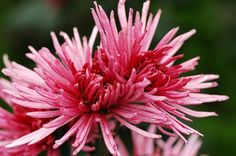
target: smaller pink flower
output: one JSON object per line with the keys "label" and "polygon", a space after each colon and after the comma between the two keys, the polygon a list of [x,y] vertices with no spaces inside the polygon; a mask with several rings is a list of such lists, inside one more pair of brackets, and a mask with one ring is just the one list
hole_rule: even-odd
{"label": "smaller pink flower", "polygon": [[0,119],[1,117],[0,124],[0,155],[9,156],[23,155],[21,154],[24,153],[24,156],[35,156],[39,154],[44,151],[47,151],[47,156],[60,156],[59,150],[57,149],[53,149],[52,146],[54,143],[55,139],[54,135],[50,135],[42,140],[28,145],[24,144],[21,145],[16,147],[8,148],[4,147],[16,139],[21,137],[36,130],[42,126],[48,120],[44,119],[32,118],[25,114],[29,111],[33,111],[33,109],[22,107],[13,103],[9,101],[9,96],[5,93],[11,90],[13,91],[15,89],[9,81],[4,79],[0,79],[0,96],[9,106],[12,110],[12,113],[0,107]]}
{"label": "smaller pink flower", "polygon": [[[202,143],[200,139],[199,141],[199,136],[195,134],[190,135],[190,136],[186,143],[181,139],[176,138],[178,137],[169,137],[166,142],[160,139],[153,139],[145,137],[134,132],[132,132],[133,148],[133,156],[196,156]],[[122,141],[119,137],[116,137],[116,142],[120,151],[122,156],[129,156],[129,153]],[[148,128],[148,132],[153,133],[155,133],[156,130],[156,126],[152,125]]]}
{"label": "smaller pink flower", "polygon": [[164,142],[161,140],[157,140],[157,145],[158,143],[159,148],[157,148],[156,152],[157,156],[161,155],[162,156],[197,156],[199,149],[200,148],[202,143],[198,136],[199,135],[193,134],[188,138],[188,140],[186,144],[182,139],[178,139],[174,137],[170,137],[166,142]]}

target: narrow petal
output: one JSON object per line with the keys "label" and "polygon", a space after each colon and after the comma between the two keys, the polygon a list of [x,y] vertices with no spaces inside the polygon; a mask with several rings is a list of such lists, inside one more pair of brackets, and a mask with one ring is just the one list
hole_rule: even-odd
{"label": "narrow petal", "polygon": [[112,113],[115,118],[120,122],[122,123],[120,124],[122,124],[128,128],[136,132],[137,133],[146,137],[153,138],[160,138],[163,136],[159,135],[150,133],[138,128],[139,127],[136,127],[133,125],[127,122],[118,116],[116,114]]}
{"label": "narrow petal", "polygon": [[118,15],[120,23],[122,28],[125,28],[127,25],[127,19],[125,7],[125,1],[127,0],[119,0],[118,6],[117,11],[118,9]]}
{"label": "narrow petal", "polygon": [[118,152],[118,148],[113,137],[109,127],[108,128],[108,124],[104,116],[102,114],[100,117],[100,124],[104,140],[106,145],[108,149],[111,153],[111,154],[115,156],[119,156],[121,155],[119,151]]}

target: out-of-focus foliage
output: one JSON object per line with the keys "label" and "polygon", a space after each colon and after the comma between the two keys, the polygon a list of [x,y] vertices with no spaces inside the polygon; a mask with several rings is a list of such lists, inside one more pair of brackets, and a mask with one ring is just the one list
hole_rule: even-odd
{"label": "out-of-focus foliage", "polygon": [[[208,104],[201,109],[216,111],[220,116],[211,118],[194,120],[193,127],[197,129],[205,135],[202,148],[200,153],[207,153],[213,156],[232,155],[236,153],[235,145],[236,135],[236,82],[235,84],[236,76],[236,52],[235,48],[236,38],[236,22],[235,18],[236,12],[236,0],[208,0],[200,1],[178,0],[152,0],[151,5],[151,9],[154,13],[160,7],[163,12],[155,40],[156,42],[169,30],[173,27],[180,26],[180,33],[190,30],[192,28],[196,28],[198,32],[180,51],[185,53],[187,59],[200,55],[201,60],[196,73],[217,73],[222,76],[218,81],[220,86],[214,89],[208,91],[214,93],[224,94],[232,97],[227,102],[214,104],[215,103]],[[63,30],[72,35],[72,29],[74,26],[78,27],[81,35],[88,35],[94,25],[90,12],[90,8],[94,6],[92,0],[22,0],[20,1],[0,0],[0,55],[7,53],[11,59],[28,66],[33,66],[31,61],[27,60],[24,54],[28,51],[27,46],[31,45],[38,49],[43,46],[52,48],[52,44],[49,36],[50,31],[54,31],[58,33]],[[98,0],[98,3],[102,4],[106,11],[116,8],[117,2],[109,0]],[[140,10],[143,2],[142,0],[128,0],[128,5]],[[1,69],[3,66],[1,61],[0,61]]]}

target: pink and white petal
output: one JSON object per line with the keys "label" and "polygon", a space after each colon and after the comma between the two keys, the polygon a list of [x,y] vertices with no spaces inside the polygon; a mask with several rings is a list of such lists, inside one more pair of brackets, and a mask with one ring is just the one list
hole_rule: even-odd
{"label": "pink and white petal", "polygon": [[127,122],[123,119],[117,115],[113,113],[112,114],[114,117],[115,118],[122,124],[131,130],[132,130],[137,133],[146,137],[153,138],[160,138],[163,136],[155,134],[151,133],[150,133],[139,128]]}
{"label": "pink and white petal", "polygon": [[108,149],[112,155],[117,156],[121,156],[121,155],[116,144],[109,127],[107,122],[104,116],[102,115],[100,115],[100,124],[103,136],[103,138]]}

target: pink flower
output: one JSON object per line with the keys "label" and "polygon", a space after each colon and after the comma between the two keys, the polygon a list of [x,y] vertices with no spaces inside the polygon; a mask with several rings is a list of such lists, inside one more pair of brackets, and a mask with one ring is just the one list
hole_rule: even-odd
{"label": "pink flower", "polygon": [[[59,150],[51,148],[54,143],[55,137],[54,135],[50,135],[42,140],[41,140],[35,144],[31,144],[29,145],[23,144],[20,146],[10,148],[6,148],[5,146],[13,141],[18,138],[28,134],[36,130],[42,126],[43,124],[47,122],[47,120],[45,119],[40,119],[32,118],[26,115],[27,112],[32,111],[32,109],[27,108],[16,105],[12,103],[9,103],[9,105],[12,109],[13,113],[7,111],[2,108],[0,108],[0,119],[1,117],[0,124],[0,155],[9,156],[22,155],[23,152],[25,156],[35,156],[39,154],[43,151],[47,150],[47,156],[60,156]],[[1,79],[0,82],[0,89],[4,89],[0,94],[1,98],[5,100],[8,100],[7,96],[4,94],[4,90],[8,88],[8,89],[12,88],[11,83],[6,80]],[[6,86],[1,86],[4,85]],[[10,90],[5,90],[8,91]]]}
{"label": "pink flower", "polygon": [[[133,84],[138,83],[143,87],[144,93],[140,92],[141,99],[133,101],[129,101],[129,105],[119,105],[119,111],[112,109],[113,117],[120,116],[132,123],[147,122],[156,122],[160,131],[169,135],[174,135],[162,128],[169,129],[178,134],[181,138],[185,140],[181,133],[186,134],[196,133],[201,134],[193,129],[182,123],[179,119],[191,121],[185,114],[195,117],[204,117],[218,115],[213,112],[202,112],[192,110],[186,107],[188,105],[198,105],[207,102],[222,101],[229,98],[223,95],[212,95],[200,93],[201,89],[209,88],[217,86],[217,82],[211,82],[220,76],[213,74],[203,74],[185,77],[181,77],[181,74],[194,70],[198,62],[199,57],[194,58],[183,63],[175,65],[175,61],[183,57],[183,54],[174,56],[187,39],[191,37],[196,32],[194,29],[186,33],[174,38],[179,28],[174,28],[167,33],[160,41],[153,50],[149,50],[150,45],[158,24],[161,12],[160,9],[155,15],[151,14],[148,17],[148,12],[150,1],[144,2],[142,13],[136,12],[134,17],[134,10],[130,8],[128,17],[126,16],[125,5],[125,0],[120,0],[118,6],[118,15],[121,28],[120,32],[117,29],[113,10],[108,18],[103,8],[95,3],[96,8],[91,10],[97,27],[100,33],[101,45],[95,54],[94,58],[96,66],[95,71],[98,74],[103,75],[107,82],[112,83],[116,82]],[[147,121],[143,118],[137,119],[133,116],[138,117],[148,115],[147,109],[155,112],[160,118],[158,121],[152,114]],[[138,112],[135,108],[145,112],[135,116]],[[142,103],[145,105],[136,105],[133,107],[135,103]],[[134,94],[137,96],[140,94]]]}
{"label": "pink flower", "polygon": [[[62,137],[55,141],[53,148],[57,148],[70,138],[72,139],[75,148],[74,155],[83,149],[92,150],[95,148],[84,145],[95,138],[94,127],[100,125],[103,138],[108,149],[112,155],[121,155],[114,140],[111,122],[119,122],[123,125],[141,135],[152,138],[159,138],[162,136],[145,131],[135,126],[143,122],[157,125],[160,131],[171,136],[175,134],[167,132],[165,128],[170,129],[185,140],[182,134],[190,135],[198,132],[184,124],[179,119],[191,121],[185,114],[196,117],[203,117],[217,115],[212,112],[199,112],[191,110],[185,106],[190,105],[197,105],[205,102],[209,102],[226,100],[229,97],[220,95],[211,95],[200,93],[200,89],[215,87],[217,82],[209,82],[218,78],[218,75],[201,75],[182,77],[180,74],[193,70],[197,64],[198,57],[177,65],[173,65],[175,61],[183,57],[183,55],[174,56],[186,40],[195,33],[195,29],[173,39],[173,38],[179,28],[174,28],[159,42],[153,50],[148,50],[155,32],[162,11],[158,11],[155,16],[151,15],[147,18],[150,1],[145,2],[143,8],[142,13],[137,12],[133,18],[133,11],[131,8],[127,19],[125,8],[125,0],[120,0],[118,6],[118,14],[121,27],[120,32],[117,29],[113,11],[108,18],[103,8],[95,3],[95,9],[91,9],[96,25],[88,41],[86,37],[81,40],[77,29],[74,29],[74,36],[71,40],[66,33],[62,32],[59,34],[66,40],[61,46],[55,34],[51,33],[52,38],[57,57],[52,54],[46,47],[38,51],[29,46],[31,52],[25,55],[36,63],[36,67],[32,70],[10,61],[4,56],[4,60],[6,67],[2,72],[11,78],[11,87],[2,89],[7,101],[30,109],[26,114],[33,118],[47,119],[48,122],[44,124],[36,130],[26,135],[15,140],[6,146],[10,148],[27,144],[36,144],[64,126],[69,125],[69,129]],[[93,56],[93,45],[96,38],[97,30],[100,34],[100,44]],[[8,86],[3,81],[2,86]]]}
{"label": "pink flower", "polygon": [[[136,156],[197,156],[200,147],[202,143],[201,142],[198,135],[193,134],[189,137],[188,142],[186,145],[182,139],[177,139],[176,137],[172,137],[168,138],[166,142],[160,139],[154,140],[156,139],[147,138],[134,132],[132,132],[133,148],[133,155]],[[128,151],[122,141],[119,137],[116,137],[116,142],[118,146],[122,156],[129,156]],[[156,129],[157,128],[153,125],[149,127],[148,131],[154,133]]]}
{"label": "pink flower", "polygon": [[199,136],[193,134],[188,138],[187,143],[186,145],[183,140],[175,138],[176,137],[171,137],[165,142],[161,141],[163,140],[158,140],[157,143],[159,147],[159,148],[156,149],[158,150],[156,151],[157,155],[159,153],[157,151],[159,151],[160,155],[165,156],[197,156],[197,155],[202,143],[200,139],[199,141]]}

